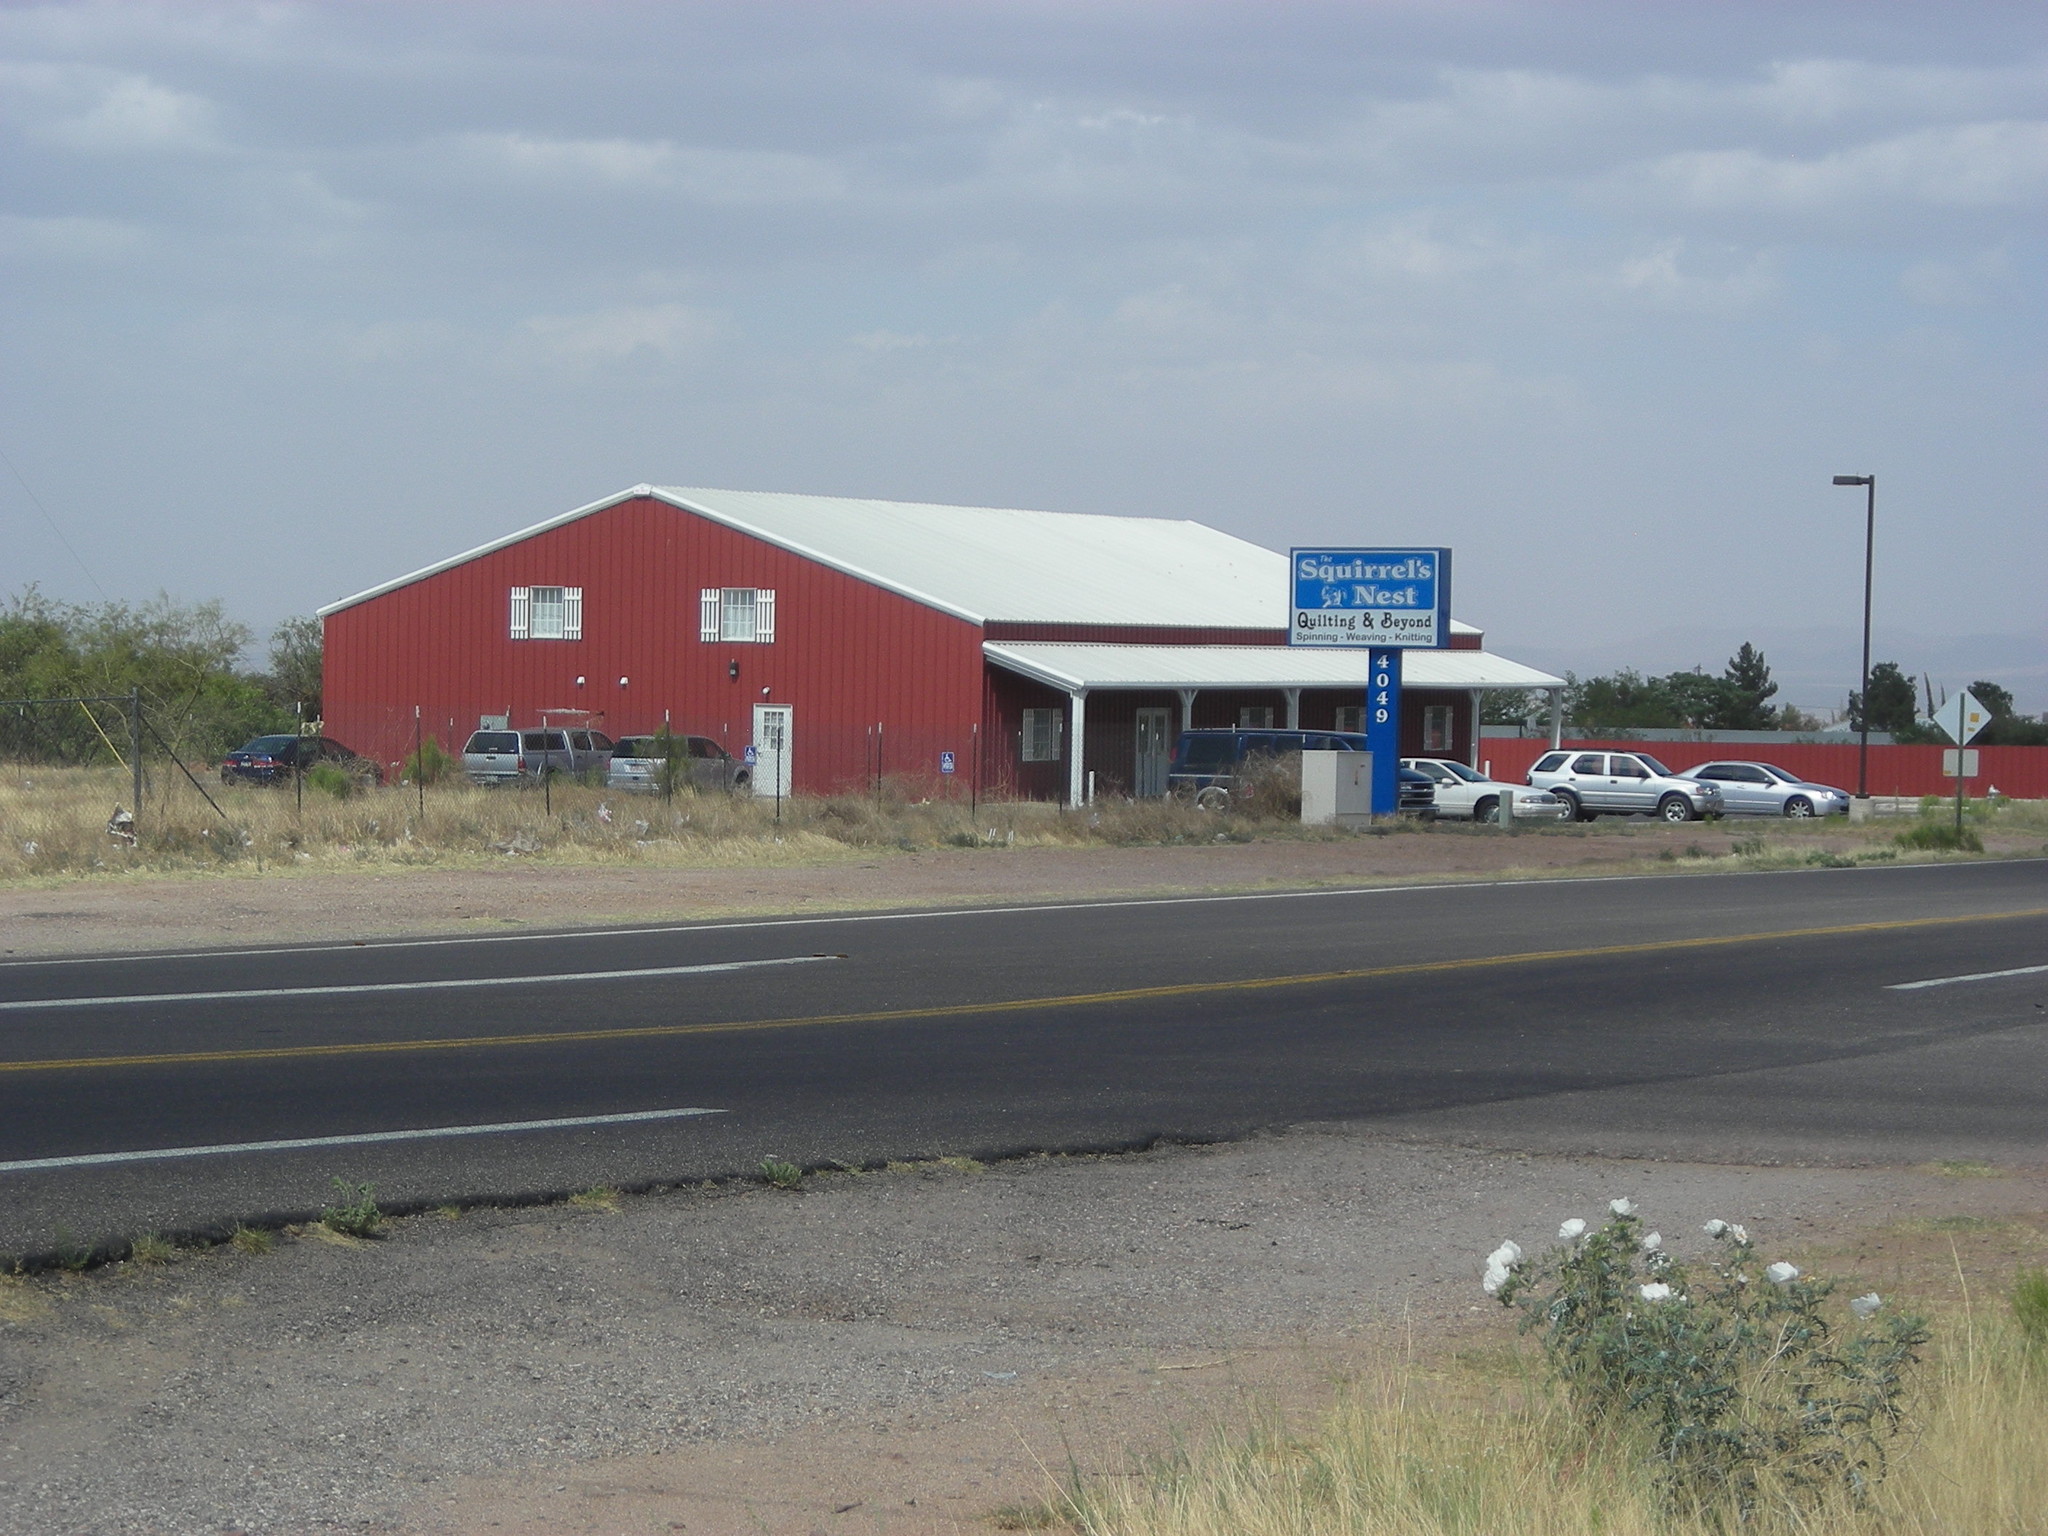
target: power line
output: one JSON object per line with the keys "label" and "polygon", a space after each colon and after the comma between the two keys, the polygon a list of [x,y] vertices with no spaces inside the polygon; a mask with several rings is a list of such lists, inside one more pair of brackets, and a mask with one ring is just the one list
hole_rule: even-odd
{"label": "power line", "polygon": [[58,540],[74,560],[104,602],[110,602],[108,595],[53,517],[36,495],[10,457],[0,448],[0,462],[4,462]]}

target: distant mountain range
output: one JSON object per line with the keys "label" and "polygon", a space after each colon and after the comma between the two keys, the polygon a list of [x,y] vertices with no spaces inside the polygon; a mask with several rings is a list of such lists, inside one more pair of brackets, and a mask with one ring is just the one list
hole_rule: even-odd
{"label": "distant mountain range", "polygon": [[[1845,707],[1848,694],[1859,685],[1861,630],[1822,626],[1735,629],[1683,626],[1568,647],[1489,630],[1486,643],[1491,650],[1560,675],[1569,670],[1582,678],[1629,668],[1651,675],[1699,667],[1718,675],[1745,639],[1763,650],[1779,688],[1774,704],[1790,703],[1825,720]],[[2013,692],[2018,711],[2030,714],[2048,713],[2048,625],[2031,633],[1990,633],[1920,640],[1894,638],[1880,629],[1873,636],[1872,662],[1897,661],[1914,679],[1930,676],[1939,701],[1944,688],[1951,694],[1980,678],[1998,683]]]}

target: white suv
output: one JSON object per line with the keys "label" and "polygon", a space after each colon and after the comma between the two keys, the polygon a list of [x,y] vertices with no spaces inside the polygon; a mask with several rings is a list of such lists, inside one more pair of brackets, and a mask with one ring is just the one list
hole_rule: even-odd
{"label": "white suv", "polygon": [[1601,814],[1646,814],[1675,823],[1722,815],[1726,804],[1716,784],[1679,777],[1648,753],[1590,752],[1559,750],[1546,753],[1533,764],[1526,783],[1547,790],[1568,805],[1568,814],[1586,822]]}

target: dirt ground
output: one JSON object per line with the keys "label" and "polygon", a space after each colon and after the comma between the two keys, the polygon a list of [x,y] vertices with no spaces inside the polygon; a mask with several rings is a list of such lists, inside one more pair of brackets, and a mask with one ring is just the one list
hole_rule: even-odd
{"label": "dirt ground", "polygon": [[[1613,819],[1514,832],[1450,823],[1310,841],[1285,837],[1199,846],[857,850],[811,863],[693,868],[675,864],[581,864],[515,858],[487,868],[275,869],[149,878],[114,876],[0,885],[0,954],[15,955],[385,937],[420,933],[561,928],[758,914],[1090,898],[1230,890],[1761,868],[1886,853],[1899,824],[1885,819],[1858,826],[1759,821],[1681,824]],[[1988,833],[1987,851],[2010,856],[2044,852],[2038,827]]]}
{"label": "dirt ground", "polygon": [[1708,1217],[1746,1221],[1765,1250],[1887,1292],[1952,1297],[1955,1254],[1980,1288],[2009,1286],[2013,1265],[2048,1253],[2048,1170],[1752,1168],[1526,1155],[1397,1140],[1343,1127],[1310,1127],[1230,1145],[977,1166],[936,1164],[811,1179],[799,1193],[752,1185],[403,1220],[372,1244],[307,1229],[260,1255],[222,1248],[171,1262],[0,1281],[0,1531],[39,1532],[742,1533],[906,1536],[991,1530],[1003,1509],[1045,1499],[1070,1472],[1115,1476],[1182,1435],[1268,1407],[1300,1416],[1376,1365],[1505,1342],[1512,1330],[1477,1288],[1482,1255],[1506,1235],[1537,1247],[1566,1215],[1596,1217],[1609,1197],[1630,1195],[1680,1252],[1699,1249]]}

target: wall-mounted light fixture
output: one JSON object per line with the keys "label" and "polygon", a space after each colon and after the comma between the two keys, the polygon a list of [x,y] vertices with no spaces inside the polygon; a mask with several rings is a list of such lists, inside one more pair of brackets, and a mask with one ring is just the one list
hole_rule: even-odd
{"label": "wall-mounted light fixture", "polygon": [[740,675],[740,662],[735,658],[728,661],[728,675],[730,680],[737,681]]}
{"label": "wall-mounted light fixture", "polygon": [[585,676],[580,675],[575,678],[575,686],[581,688],[585,686],[586,682]]}
{"label": "wall-mounted light fixture", "polygon": [[764,698],[768,697],[771,691],[771,686],[763,686],[760,691],[760,695]]}
{"label": "wall-mounted light fixture", "polygon": [[628,676],[621,675],[618,681],[618,685],[621,689],[628,687],[630,680]]}

